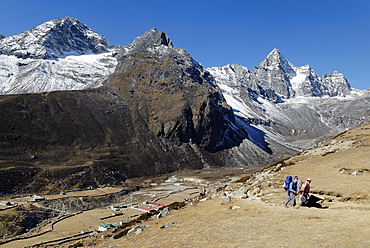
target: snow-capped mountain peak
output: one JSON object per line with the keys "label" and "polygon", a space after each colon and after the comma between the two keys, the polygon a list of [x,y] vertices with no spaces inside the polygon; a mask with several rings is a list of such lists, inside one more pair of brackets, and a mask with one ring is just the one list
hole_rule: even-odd
{"label": "snow-capped mountain peak", "polygon": [[305,146],[310,145],[312,141],[318,137],[342,131],[347,128],[351,128],[369,122],[369,93],[352,90],[344,75],[336,71],[319,77],[309,65],[296,67],[283,57],[279,50],[274,49],[262,62],[251,71],[239,70],[233,65],[206,68],[214,78],[216,84],[222,91],[227,102],[233,109],[238,121],[247,128],[249,137],[257,144],[259,139],[254,135],[256,130],[262,130],[263,134],[269,139],[286,144]]}
{"label": "snow-capped mountain peak", "polygon": [[80,22],[75,18],[69,17],[65,17],[59,19],[48,21],[27,31],[11,36],[0,39],[0,94],[7,94],[30,93],[60,90],[70,90],[90,88],[101,86],[103,81],[114,71],[117,61],[113,54],[115,48],[110,48],[108,43],[104,37],[96,33],[85,25]]}
{"label": "snow-capped mountain peak", "polygon": [[322,81],[327,87],[329,91],[330,96],[344,96],[351,91],[351,87],[350,84],[344,76],[343,74],[336,71],[334,71],[334,72],[330,74],[326,73],[321,77]]}
{"label": "snow-capped mountain peak", "polygon": [[13,55],[19,58],[40,58],[44,59],[57,58],[61,58],[71,54],[76,55],[97,54],[109,51],[109,43],[103,36],[96,33],[85,25],[80,22],[75,18],[71,17],[65,17],[58,19],[52,20],[44,23],[24,32],[4,38],[0,40],[0,54],[9,55]]}
{"label": "snow-capped mountain peak", "polygon": [[[251,99],[259,106],[267,106],[272,103],[282,103],[287,101],[291,102],[300,99],[316,98],[342,96],[350,95],[352,91],[349,83],[342,73],[334,72],[330,74],[325,74],[320,78],[309,65],[296,67],[283,56],[278,49],[273,49],[263,61],[251,71],[242,66],[229,65],[210,68],[207,69],[215,79],[216,84],[221,88],[230,105],[240,111],[240,106],[235,106],[234,102],[243,102],[243,99]],[[260,105],[263,101],[264,105]],[[250,116],[246,113],[245,116]]]}
{"label": "snow-capped mountain peak", "polygon": [[274,48],[268,55],[258,66],[259,67],[263,67],[270,70],[275,70],[277,69],[289,74],[294,74],[294,67],[280,52],[277,48]]}

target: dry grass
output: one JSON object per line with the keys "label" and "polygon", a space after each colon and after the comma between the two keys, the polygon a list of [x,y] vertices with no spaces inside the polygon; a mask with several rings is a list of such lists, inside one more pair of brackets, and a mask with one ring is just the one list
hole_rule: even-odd
{"label": "dry grass", "polygon": [[[250,188],[251,197],[244,199],[235,198],[227,204],[221,204],[221,199],[210,200],[183,208],[162,219],[150,220],[151,225],[138,235],[130,234],[115,240],[109,238],[89,240],[98,247],[108,247],[114,245],[121,247],[284,247],[288,246],[311,247],[369,247],[370,205],[369,197],[370,193],[370,161],[370,125],[338,135],[334,141],[330,140],[321,147],[304,152],[284,161],[284,169],[266,176],[265,179]],[[286,197],[282,184],[286,175],[297,175],[301,178],[311,177],[312,181],[312,191],[316,197],[322,199],[316,207],[284,208],[282,204]],[[234,184],[234,190],[243,186],[251,187],[252,182],[246,182],[248,177]],[[273,166],[259,172],[263,173],[274,170]],[[360,173],[356,175],[349,174],[357,169]],[[233,205],[241,208],[232,209]]]}
{"label": "dry grass", "polygon": [[70,235],[71,236],[79,234],[81,230],[87,230],[91,231],[96,230],[98,226],[101,222],[97,219],[93,217],[83,213],[81,213],[54,224],[54,230],[55,230],[62,233],[66,235]]}
{"label": "dry grass", "polygon": [[[301,247],[335,247],[338,243],[342,247],[365,247],[370,245],[367,228],[370,223],[370,212],[353,209],[350,211],[311,208],[291,209],[286,209],[282,207],[252,202],[246,199],[240,199],[225,205],[221,205],[221,200],[210,200],[197,205],[190,206],[171,214],[166,218],[152,221],[152,225],[148,227],[140,235],[129,235],[117,240],[107,240],[100,243],[96,247],[108,247],[114,244],[124,247],[284,247],[295,243]],[[230,210],[233,205],[242,207],[240,209]],[[161,228],[167,223],[175,224],[165,228]],[[299,244],[300,236],[304,239]],[[298,228],[303,225],[306,228]]]}
{"label": "dry grass", "polygon": [[27,239],[23,240],[19,240],[4,244],[1,245],[2,248],[8,248],[25,247],[29,246],[30,242],[32,244],[37,243],[46,242],[64,238],[66,237],[53,231],[51,231],[41,236],[37,236]]}
{"label": "dry grass", "polygon": [[[370,154],[369,150],[370,140],[370,125],[349,132],[345,132],[324,144],[320,147],[303,152],[281,162],[283,169],[277,169],[278,164],[259,171],[250,177],[239,181],[227,188],[228,192],[235,191],[242,187],[249,187],[250,197],[246,199],[234,198],[228,204],[222,204],[222,200],[218,198],[187,206],[183,204],[171,205],[172,209],[180,209],[161,219],[157,219],[152,216],[146,215],[119,228],[113,233],[108,232],[81,240],[59,246],[66,247],[74,244],[83,245],[87,247],[136,247],[284,247],[289,246],[312,247],[369,247],[370,243],[368,231],[370,224],[370,190],[368,186],[370,181]],[[297,175],[301,178],[312,178],[312,194],[322,200],[315,207],[285,208],[281,205],[286,197],[282,184],[286,175]],[[150,223],[143,232],[137,235],[129,231],[133,227],[145,222]],[[63,221],[64,229],[55,225],[56,230],[65,230],[68,225],[76,225]],[[102,210],[94,210],[90,214],[105,215]],[[83,219],[75,219],[72,223],[86,223]],[[212,196],[220,196],[223,192],[216,192]],[[263,180],[257,181],[261,175],[265,175]],[[219,172],[213,171],[214,177]]]}
{"label": "dry grass", "polygon": [[[312,191],[317,192],[335,192],[336,195],[341,195],[343,199],[350,199],[367,202],[367,204],[370,200],[369,190],[370,180],[370,173],[365,171],[370,170],[370,149],[369,145],[370,139],[370,130],[365,127],[359,129],[355,129],[338,136],[335,140],[324,146],[328,151],[325,156],[311,156],[309,151],[297,158],[294,166],[287,167],[283,174],[290,175],[297,175],[304,179],[308,178],[312,178]],[[330,148],[338,144],[345,144],[349,141],[353,141],[352,146],[347,149],[331,152]],[[350,175],[356,171],[360,172],[356,175]]]}

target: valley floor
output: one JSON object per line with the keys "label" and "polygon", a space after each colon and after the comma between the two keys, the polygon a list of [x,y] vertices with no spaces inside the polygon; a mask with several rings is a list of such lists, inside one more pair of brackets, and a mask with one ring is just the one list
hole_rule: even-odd
{"label": "valley floor", "polygon": [[[136,227],[108,230],[80,240],[52,247],[99,247],[103,248],[124,247],[289,247],[370,247],[369,227],[370,223],[370,162],[370,125],[342,133],[322,141],[320,146],[308,150],[263,169],[250,171],[242,169],[216,170],[207,170],[189,173],[169,178],[168,183],[179,186],[178,179],[200,178],[200,172],[204,179],[212,178],[218,182],[217,186],[204,185],[206,192],[203,198],[178,210],[173,210],[166,216],[159,219],[154,216],[150,219],[137,223]],[[309,207],[285,208],[282,204],[287,197],[282,185],[286,175],[298,176],[303,180],[308,177],[312,178],[311,194],[317,198]]]}
{"label": "valley floor", "polygon": [[[197,197],[201,188],[216,188],[229,183],[236,179],[235,175],[249,175],[257,168],[238,168],[233,167],[228,168],[197,170],[178,172],[174,175],[167,175],[167,181],[160,183],[152,183],[151,187],[143,188],[120,197],[116,203],[112,205],[126,207],[117,209],[107,206],[83,211],[76,208],[72,211],[70,205],[76,197],[80,199],[90,197],[90,201],[99,201],[98,197],[121,192],[123,188],[109,187],[99,188],[91,190],[63,192],[63,194],[51,195],[41,195],[44,200],[40,202],[35,202],[32,197],[26,196],[14,197],[8,200],[13,204],[10,206],[4,206],[0,204],[0,217],[18,216],[18,206],[29,210],[29,212],[35,211],[36,206],[38,212],[43,211],[52,210],[61,214],[57,217],[46,221],[44,223],[28,233],[5,240],[0,245],[0,247],[28,247],[44,245],[52,247],[67,243],[69,244],[93,235],[99,236],[98,231],[99,224],[109,225],[121,222],[125,223],[140,217],[146,211],[140,208],[148,208],[147,204],[142,203],[146,201],[155,201],[160,204],[169,205],[176,202],[182,202]],[[2,223],[0,219],[0,227],[5,229],[11,227],[10,223]],[[134,183],[144,183],[139,179],[133,179]],[[157,181],[162,181],[158,177]],[[82,204],[82,201],[76,204]]]}

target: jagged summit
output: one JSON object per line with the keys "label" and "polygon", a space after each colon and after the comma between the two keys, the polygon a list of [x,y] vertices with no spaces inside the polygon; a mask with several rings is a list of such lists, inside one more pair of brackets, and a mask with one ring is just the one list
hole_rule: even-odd
{"label": "jagged summit", "polygon": [[161,47],[162,46],[166,47],[173,48],[173,44],[172,42],[165,32],[161,31],[159,31],[155,28],[153,28],[144,33],[143,35],[136,38],[135,38],[133,42],[126,46],[124,46],[120,53],[121,55],[122,56],[135,53],[142,51],[146,51],[151,48]]}
{"label": "jagged summit", "polygon": [[278,49],[274,48],[268,55],[259,65],[252,70],[248,81],[251,88],[256,94],[266,99],[276,102],[280,102],[290,98],[298,96],[315,97],[346,95],[351,89],[349,84],[342,74],[335,73],[331,74],[325,74],[321,79],[308,64],[300,67],[296,67],[285,58]]}
{"label": "jagged summit", "polygon": [[51,20],[24,32],[4,38],[0,40],[0,54],[9,55],[13,55],[19,58],[40,58],[44,59],[59,58],[69,55],[96,54],[109,51],[109,43],[103,36],[96,33],[84,24],[80,22],[75,18],[71,17],[66,17],[58,19]]}
{"label": "jagged summit", "polygon": [[[160,57],[165,57],[173,61],[176,65],[177,69],[181,69],[183,73],[180,76],[180,80],[185,75],[190,76],[194,81],[202,83],[204,80],[213,87],[213,79],[209,77],[208,73],[205,73],[202,65],[193,59],[185,49],[174,47],[172,42],[165,32],[159,31],[155,28],[153,28],[144,33],[143,35],[136,38],[128,45],[122,47],[116,57],[118,61],[118,67],[125,68],[120,65],[125,63],[125,60],[130,59],[133,57],[142,58],[139,60],[148,60],[150,55],[156,60]],[[148,69],[152,71],[152,68]]]}
{"label": "jagged summit", "polygon": [[161,31],[159,31],[155,28],[153,28],[146,32],[141,36],[136,38],[129,46],[143,46],[154,47],[162,45],[170,47],[174,47],[172,42],[165,32]]}
{"label": "jagged summit", "polygon": [[274,70],[277,69],[289,74],[294,73],[293,65],[285,58],[277,48],[274,48],[268,55],[258,66],[258,69],[262,67],[270,70]]}
{"label": "jagged summit", "polygon": [[321,78],[323,82],[327,87],[330,90],[331,96],[344,96],[351,91],[351,87],[349,82],[348,81],[345,77],[343,73],[339,73],[338,71],[334,71],[333,73],[325,73]]}
{"label": "jagged summit", "polygon": [[282,57],[282,55],[280,51],[276,48],[274,48],[267,56],[266,58],[278,58]]}

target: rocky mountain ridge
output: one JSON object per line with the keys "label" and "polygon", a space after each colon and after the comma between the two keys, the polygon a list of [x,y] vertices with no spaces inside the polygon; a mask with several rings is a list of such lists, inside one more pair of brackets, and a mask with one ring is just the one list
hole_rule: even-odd
{"label": "rocky mountain ridge", "polygon": [[[123,79],[133,83],[125,83],[125,88],[119,90],[128,95],[127,100],[130,106],[139,105],[138,110],[148,124],[149,129],[158,136],[174,141],[178,144],[190,141],[209,151],[213,152],[234,146],[235,142],[239,142],[248,136],[243,130],[235,127],[235,121],[233,113],[218,90],[210,81],[209,73],[205,72],[200,64],[195,61],[184,49],[172,47],[172,42],[165,33],[152,28],[142,36],[135,39],[132,43],[120,50],[117,56],[119,62],[114,73],[110,75],[108,79],[111,83],[105,84],[105,88],[118,83]],[[173,122],[173,116],[177,116],[177,122]],[[216,131],[214,136],[209,131]]]}
{"label": "rocky mountain ridge", "polygon": [[[368,99],[363,92],[354,92],[362,97],[345,98],[338,103],[337,98],[328,96],[303,98],[296,97],[298,87],[292,87],[291,82],[298,74],[298,69],[292,65],[275,49],[252,73],[243,66],[228,67],[231,73],[214,73],[224,69],[205,69],[183,49],[174,47],[166,33],[151,29],[126,46],[107,47],[101,37],[90,33],[89,29],[72,18],[63,18],[40,25],[32,30],[65,30],[64,41],[72,49],[52,48],[62,57],[45,59],[39,48],[34,58],[23,58],[23,55],[0,55],[0,86],[3,94],[18,93],[14,95],[0,95],[0,135],[1,139],[0,156],[1,174],[8,179],[0,185],[2,193],[11,193],[30,190],[51,192],[62,189],[93,187],[124,182],[127,178],[156,175],[186,168],[191,169],[213,166],[265,166],[290,155],[311,144],[318,138],[338,130],[369,121]],[[79,55],[63,56],[75,49],[70,33],[89,34],[84,41],[101,41],[97,47],[105,48],[93,55],[86,45]],[[326,75],[326,82],[336,85],[342,83],[340,74],[332,76]],[[311,82],[312,71],[305,68],[309,76],[300,83]],[[311,95],[322,88],[316,87],[311,90]],[[18,94],[22,92],[45,92],[33,94]],[[306,102],[317,102],[311,106]],[[345,90],[336,91],[343,95]],[[23,181],[18,179],[23,174]]]}
{"label": "rocky mountain ridge", "polygon": [[350,93],[351,87],[349,83],[342,73],[335,71],[331,74],[327,73],[320,78],[308,64],[300,67],[296,67],[283,56],[278,49],[273,49],[263,61],[251,71],[247,68],[243,66],[234,64],[219,67],[207,68],[220,81],[222,80],[224,84],[231,83],[226,80],[221,79],[223,74],[235,74],[234,85],[242,86],[246,88],[251,99],[255,100],[258,96],[275,103],[279,103],[295,97],[322,97],[345,96]]}
{"label": "rocky mountain ridge", "polygon": [[215,80],[215,84],[220,87],[229,105],[233,108],[237,118],[251,122],[273,139],[277,139],[282,135],[287,143],[302,148],[309,148],[318,137],[343,131],[369,122],[369,91],[362,91],[351,88],[349,83],[342,73],[336,72],[319,77],[309,65],[297,67],[288,61],[278,50],[274,49],[262,62],[251,71],[246,67],[234,64],[219,67],[207,68]]}

